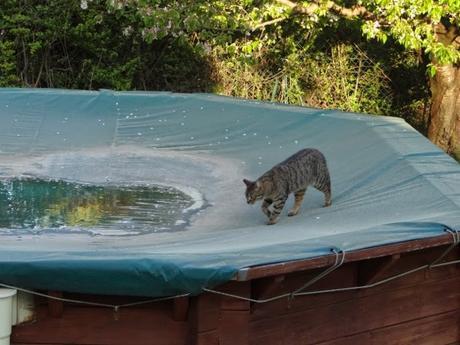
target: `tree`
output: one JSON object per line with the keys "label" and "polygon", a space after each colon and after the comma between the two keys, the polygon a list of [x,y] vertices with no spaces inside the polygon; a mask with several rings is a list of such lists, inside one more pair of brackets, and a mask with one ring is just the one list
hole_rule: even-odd
{"label": "tree", "polygon": [[362,20],[362,31],[370,39],[375,38],[385,43],[389,34],[407,49],[419,50],[427,54],[430,60],[428,67],[432,97],[428,134],[430,140],[449,153],[453,154],[456,158],[460,158],[460,0],[361,0],[347,6],[338,1],[302,2],[296,3],[289,0],[277,0],[278,3],[290,8],[292,14],[301,13],[309,16],[334,14],[352,20]]}
{"label": "tree", "polygon": [[238,48],[244,53],[276,38],[276,33],[285,29],[286,23],[295,24],[296,29],[306,34],[314,28],[320,29],[341,18],[358,23],[361,27],[363,34],[369,39],[376,39],[384,43],[391,37],[407,49],[418,51],[428,58],[427,70],[431,92],[431,107],[428,131],[428,137],[436,144],[449,153],[460,159],[460,0],[317,0],[303,1],[281,0],[176,0],[172,1],[156,0],[111,0],[112,6],[119,7],[134,3],[145,22],[144,34],[146,38],[152,40],[162,38],[169,35],[189,40],[199,46],[218,44],[227,44],[228,49],[232,47],[232,42],[243,37],[246,43]]}

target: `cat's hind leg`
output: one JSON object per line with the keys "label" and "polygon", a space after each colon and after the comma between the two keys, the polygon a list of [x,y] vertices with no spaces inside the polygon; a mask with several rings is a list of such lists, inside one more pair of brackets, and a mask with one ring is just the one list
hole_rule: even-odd
{"label": "cat's hind leg", "polygon": [[287,198],[287,196],[283,196],[279,197],[273,201],[273,209],[269,218],[269,220],[267,224],[270,225],[276,224],[279,219],[279,216],[286,202]]}
{"label": "cat's hind leg", "polygon": [[273,202],[271,199],[264,199],[261,208],[262,212],[269,218],[271,217],[271,211],[268,209],[269,207]]}
{"label": "cat's hind leg", "polygon": [[306,190],[306,188],[305,188],[294,193],[295,198],[295,202],[293,208],[289,211],[288,216],[293,216],[297,215],[300,209]]}
{"label": "cat's hind leg", "polygon": [[330,187],[324,192],[325,198],[325,202],[324,207],[328,207],[330,206],[332,202],[331,201],[331,192]]}
{"label": "cat's hind leg", "polygon": [[331,205],[331,186],[330,179],[329,175],[327,175],[324,177],[319,181],[314,184],[314,187],[320,191],[324,193],[325,200],[324,207],[327,207]]}

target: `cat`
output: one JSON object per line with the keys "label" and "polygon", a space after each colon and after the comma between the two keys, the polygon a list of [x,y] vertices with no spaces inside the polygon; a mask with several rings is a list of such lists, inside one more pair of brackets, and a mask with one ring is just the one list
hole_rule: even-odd
{"label": "cat", "polygon": [[[330,176],[324,155],[316,149],[307,148],[301,150],[275,166],[265,173],[255,181],[242,179],[246,186],[246,191],[245,193],[248,204],[253,204],[258,200],[263,199],[262,207],[262,211],[269,219],[267,224],[271,225],[276,223],[290,193],[294,193],[295,199],[294,207],[289,211],[288,216],[294,216],[298,214],[306,191],[308,186],[311,185],[320,191],[324,193],[325,199],[324,207],[331,206],[331,187]],[[271,210],[268,208],[272,205]]]}

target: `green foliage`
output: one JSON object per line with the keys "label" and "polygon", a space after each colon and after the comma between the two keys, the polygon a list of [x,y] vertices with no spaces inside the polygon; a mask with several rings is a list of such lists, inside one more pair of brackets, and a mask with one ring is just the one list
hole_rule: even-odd
{"label": "green foliage", "polygon": [[16,73],[16,67],[14,62],[16,53],[15,48],[14,42],[8,41],[0,41],[0,87],[11,86],[19,86],[19,79]]}
{"label": "green foliage", "polygon": [[188,92],[195,91],[209,91],[212,85],[211,70],[202,54],[203,49],[188,40],[167,36],[149,43],[146,40],[148,31],[144,25],[137,8],[124,6],[113,7],[108,4],[116,5],[113,1],[99,0],[76,1],[72,0],[51,0],[44,2],[40,0],[5,0],[0,3],[0,86],[17,86],[92,89],[106,88],[119,90],[138,89],[165,89]]}
{"label": "green foliage", "polygon": [[217,92],[231,96],[265,100],[284,103],[341,109],[349,111],[379,114],[394,115],[391,84],[389,79],[378,62],[373,61],[356,45],[341,43],[337,43],[322,50],[305,49],[291,54],[283,59],[284,64],[278,70],[272,70],[267,66],[273,66],[275,61],[270,62],[270,57],[262,52],[253,56],[253,61],[250,65],[243,60],[234,58],[219,59],[219,55],[215,53],[214,60],[219,86]]}
{"label": "green foliage", "polygon": [[45,2],[37,0],[18,1],[8,0],[0,4],[2,25],[0,46],[2,70],[0,81],[1,85],[19,85],[49,87],[87,88],[109,87],[117,89],[131,88],[133,77],[140,63],[140,59],[135,54],[142,42],[140,34],[133,38],[124,35],[123,29],[130,27],[139,32],[137,25],[139,18],[136,11],[127,9],[113,13],[107,13],[105,1],[94,0],[91,7],[84,11],[80,7],[80,3],[72,0],[52,0]]}
{"label": "green foliage", "polygon": [[[460,1],[456,0],[402,0],[398,1],[388,0],[354,0],[344,2],[340,0],[316,2],[312,1],[292,2],[288,0],[264,0],[256,1],[242,0],[220,1],[189,0],[179,1],[143,0],[145,1],[131,1],[133,6],[137,6],[145,23],[148,37],[152,40],[170,35],[188,37],[193,36],[194,40],[199,40],[221,45],[225,42],[231,43],[241,35],[250,36],[252,41],[266,42],[286,30],[285,21],[290,21],[291,27],[295,26],[299,33],[304,35],[313,28],[322,28],[340,17],[345,17],[362,23],[362,32],[369,39],[377,39],[384,43],[391,37],[407,49],[415,50],[422,49],[440,64],[452,64],[460,61],[459,44],[440,37],[447,32],[459,30]],[[269,34],[262,31],[270,25]],[[118,0],[118,4],[125,4],[126,0]]]}
{"label": "green foliage", "polygon": [[[266,0],[253,1],[243,0],[191,0],[179,1],[145,0],[141,1],[113,0],[120,6],[125,5],[137,7],[152,41],[159,37],[181,37],[193,46],[208,44],[212,53],[212,61],[217,62],[218,91],[227,94],[297,103],[304,103],[344,109],[397,115],[400,110],[406,113],[414,110],[421,111],[421,106],[406,106],[412,102],[416,104],[427,103],[427,81],[420,74],[420,65],[427,66],[428,76],[433,77],[439,64],[455,64],[460,62],[460,53],[458,41],[453,39],[459,33],[460,1],[456,0],[352,0],[312,1]],[[326,52],[337,48],[334,44],[319,51],[311,48],[316,44],[316,34],[326,31],[340,33],[344,27],[357,27],[368,40],[385,44],[389,52],[380,51],[382,55],[362,60],[363,56],[354,57],[352,53],[344,53],[341,59]],[[402,90],[385,75],[405,85],[392,70],[391,62],[384,59],[391,53],[406,57],[404,49],[421,57],[415,66],[409,62],[404,70],[412,70],[418,77],[410,79],[421,83],[416,92]],[[367,70],[358,68],[366,60]],[[345,39],[346,50],[353,49]],[[403,94],[409,98],[404,100],[399,95]],[[339,89],[334,80],[342,84]],[[425,57],[432,61],[427,65]],[[313,69],[316,74],[307,72]],[[423,106],[423,119],[426,110]],[[403,48],[398,51],[397,44]]]}
{"label": "green foliage", "polygon": [[332,47],[330,54],[311,60],[308,67],[309,104],[357,112],[392,115],[391,93],[390,80],[378,63],[372,60],[356,46],[341,44]]}
{"label": "green foliage", "polygon": [[[414,34],[427,41],[433,34],[429,25],[408,26],[396,21],[401,11],[390,6],[394,1],[367,2],[370,12],[385,7],[384,16],[395,21],[392,28],[379,20],[367,18],[345,21],[328,7],[329,2],[310,8],[312,2],[299,2],[300,7],[293,8],[275,0],[239,0],[221,1],[187,0],[183,1],[147,0],[20,0],[3,0],[0,5],[0,86],[17,86],[59,87],[89,89],[107,88],[124,90],[129,89],[169,90],[185,92],[210,91],[228,95],[287,103],[325,107],[379,114],[412,116],[414,112],[423,111],[428,94],[422,64],[410,54],[397,47],[399,42],[410,48],[430,50]],[[456,59],[454,51],[440,41],[430,46],[433,53],[444,61]],[[366,42],[361,36],[363,29],[367,36],[377,39]],[[435,72],[437,61],[429,65],[429,71]],[[428,1],[426,8],[437,7]],[[298,10],[302,6],[310,9],[304,12]]]}

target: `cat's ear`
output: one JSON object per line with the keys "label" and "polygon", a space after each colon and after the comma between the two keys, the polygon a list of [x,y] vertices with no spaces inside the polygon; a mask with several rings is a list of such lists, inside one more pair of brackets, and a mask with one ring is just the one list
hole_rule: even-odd
{"label": "cat's ear", "polygon": [[243,179],[244,184],[248,187],[254,184],[255,183],[246,179]]}

